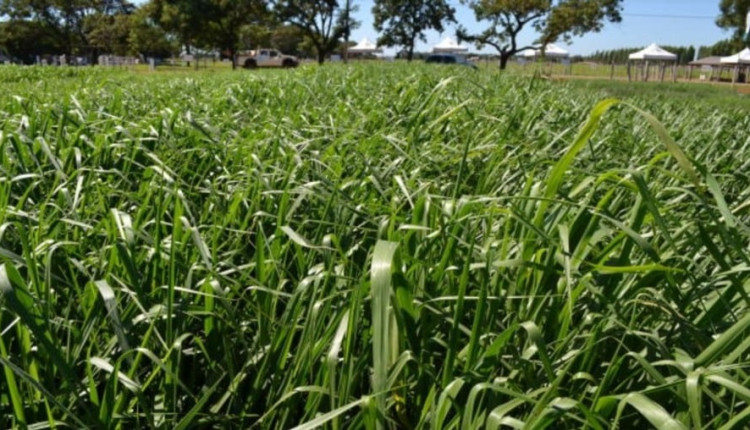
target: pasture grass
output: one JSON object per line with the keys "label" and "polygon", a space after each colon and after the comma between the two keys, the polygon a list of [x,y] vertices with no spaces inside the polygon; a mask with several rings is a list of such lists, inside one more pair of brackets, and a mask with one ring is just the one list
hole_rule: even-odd
{"label": "pasture grass", "polygon": [[640,98],[646,97],[655,100],[662,100],[666,103],[672,103],[678,106],[682,105],[684,109],[688,109],[695,103],[714,106],[719,109],[728,111],[732,109],[750,109],[750,97],[741,91],[748,86],[741,84],[736,85],[698,82],[663,83],[659,82],[630,82],[603,80],[582,80],[574,79],[565,83],[569,88],[582,91],[595,91],[607,97],[612,97],[637,101]]}
{"label": "pasture grass", "polygon": [[0,331],[0,428],[462,428],[743,428],[750,419],[748,210],[750,206],[748,111],[704,95],[677,97],[683,87],[665,87],[667,95],[596,84],[565,83],[457,68],[396,64],[339,65],[279,71],[141,74],[99,69],[3,68],[0,101]]}

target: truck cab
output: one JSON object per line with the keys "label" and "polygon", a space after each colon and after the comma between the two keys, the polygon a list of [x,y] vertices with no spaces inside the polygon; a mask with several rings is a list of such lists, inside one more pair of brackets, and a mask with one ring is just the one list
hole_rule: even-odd
{"label": "truck cab", "polygon": [[298,67],[299,61],[296,57],[283,54],[275,49],[263,48],[261,49],[248,51],[237,56],[237,63],[247,69],[252,69],[260,67],[282,67],[287,68]]}

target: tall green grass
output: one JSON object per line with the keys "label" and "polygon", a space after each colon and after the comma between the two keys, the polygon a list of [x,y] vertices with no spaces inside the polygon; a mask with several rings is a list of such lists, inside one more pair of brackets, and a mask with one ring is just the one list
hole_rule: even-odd
{"label": "tall green grass", "polygon": [[697,97],[689,102],[644,94],[619,102],[591,89],[498,74],[400,64],[383,64],[233,73],[134,76],[120,71],[4,68],[0,105],[0,338],[0,428],[463,428],[744,428],[750,419],[748,210],[750,206],[748,115],[734,105],[725,107]]}

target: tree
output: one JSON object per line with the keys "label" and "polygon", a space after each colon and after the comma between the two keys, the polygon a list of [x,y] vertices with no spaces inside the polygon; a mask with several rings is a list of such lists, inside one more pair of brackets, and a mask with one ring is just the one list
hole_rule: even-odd
{"label": "tree", "polygon": [[496,49],[500,55],[500,68],[504,70],[511,56],[534,46],[519,46],[517,39],[522,30],[529,27],[534,29],[540,34],[539,43],[545,45],[560,39],[568,40],[574,35],[578,36],[590,32],[599,32],[604,25],[604,21],[619,22],[621,18],[622,0],[461,0],[472,8],[478,21],[489,21],[490,25],[485,31],[479,34],[470,34],[463,27],[459,28],[458,39],[473,42],[479,45],[489,45]]}
{"label": "tree", "polygon": [[177,38],[178,42],[185,50],[187,54],[191,54],[191,51],[196,42],[196,38],[202,33],[205,27],[205,21],[209,11],[209,3],[205,0],[152,0],[142,7],[148,12],[151,18],[163,29],[167,32],[174,34]]}
{"label": "tree", "polygon": [[345,0],[344,8],[341,14],[341,18],[340,20],[342,24],[344,29],[342,37],[344,38],[342,53],[343,59],[345,63],[348,62],[348,58],[349,42],[352,28],[350,24],[351,14],[356,10],[356,6],[353,7],[352,0]]}
{"label": "tree", "polygon": [[130,50],[128,39],[131,31],[133,22],[131,14],[127,13],[119,13],[112,15],[98,14],[88,16],[84,22],[84,29],[88,36],[90,46],[100,52],[118,55],[127,55]]}
{"label": "tree", "polygon": [[15,20],[0,22],[0,52],[8,56],[25,64],[33,64],[36,60],[36,56],[58,54],[65,48],[60,42],[55,33],[41,23],[34,21],[17,19]]}
{"label": "tree", "polygon": [[270,43],[272,47],[286,54],[298,55],[302,54],[301,47],[304,41],[305,36],[298,27],[289,25],[283,25],[274,28],[271,34],[271,38]]}
{"label": "tree", "polygon": [[455,9],[448,4],[447,0],[376,0],[372,10],[374,18],[374,26],[376,30],[382,33],[377,42],[388,47],[397,46],[404,46],[408,62],[413,59],[414,47],[417,40],[426,41],[425,31],[432,29],[440,32],[444,31],[443,24],[447,22],[455,22]]}
{"label": "tree", "polygon": [[275,0],[275,10],[280,21],[298,27],[314,47],[317,55],[318,64],[323,64],[326,57],[338,48],[340,39],[357,24],[351,18],[346,8],[340,8],[337,0]]}
{"label": "tree", "polygon": [[[10,21],[25,20],[37,22],[52,32],[59,41],[65,54],[72,55],[78,53],[86,53],[93,62],[96,56],[97,47],[91,43],[90,34],[87,30],[86,22],[95,16],[101,17],[124,13],[130,13],[134,8],[133,4],[126,0],[0,0],[0,16],[5,15]],[[34,44],[33,40],[28,42]]]}
{"label": "tree", "polygon": [[150,8],[150,4],[145,4],[138,9],[131,17],[130,31],[128,37],[129,51],[138,54],[145,59],[151,57],[168,57],[179,51],[179,47],[177,41],[172,37],[160,26],[155,21],[152,17],[153,12]]}
{"label": "tree", "polygon": [[721,28],[727,30],[734,30],[733,39],[738,41],[742,39],[746,46],[750,46],[750,33],[746,32],[748,13],[750,13],[750,0],[721,0],[719,6],[721,14],[716,20],[716,24]]}
{"label": "tree", "polygon": [[255,49],[261,47],[271,47],[273,30],[271,26],[256,24],[244,24],[239,31],[239,43],[241,48],[246,49]]}
{"label": "tree", "polygon": [[253,43],[246,39],[248,25],[262,23],[270,17],[267,8],[267,1],[263,0],[153,0],[152,15],[166,31],[176,34],[180,42],[185,48],[186,52],[190,54],[193,47],[215,48],[225,53],[232,61],[233,68],[236,67],[235,59],[237,50],[244,44]]}
{"label": "tree", "polygon": [[709,55],[714,56],[728,56],[733,54],[743,49],[743,45],[742,41],[736,38],[730,38],[728,39],[720,40],[713,45],[708,47]]}
{"label": "tree", "polygon": [[[205,18],[205,30],[200,37],[206,45],[214,47],[228,54],[231,59],[233,69],[236,68],[236,53],[240,47],[243,31],[251,24],[257,25],[269,19],[268,11],[266,7],[266,1],[260,0],[206,0],[208,4],[208,14]],[[249,44],[253,41],[244,41]]]}

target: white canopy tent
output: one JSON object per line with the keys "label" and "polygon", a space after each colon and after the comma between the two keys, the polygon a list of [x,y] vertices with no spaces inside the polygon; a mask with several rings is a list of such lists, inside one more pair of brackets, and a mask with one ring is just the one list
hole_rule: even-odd
{"label": "white canopy tent", "polygon": [[382,48],[380,48],[375,44],[368,39],[364,37],[359,43],[352,47],[348,48],[347,52],[350,54],[374,54],[383,52]]}
{"label": "white canopy tent", "polygon": [[554,44],[549,43],[551,44],[547,44],[543,51],[541,47],[534,49],[528,49],[524,51],[521,55],[523,58],[528,59],[538,58],[543,56],[550,59],[564,59],[570,57],[570,53],[566,50]]}
{"label": "white canopy tent", "polygon": [[631,80],[631,62],[636,62],[640,64],[636,68],[636,72],[640,72],[643,80],[647,81],[649,77],[650,67],[650,63],[658,63],[660,79],[663,82],[667,63],[672,63],[672,75],[673,81],[676,81],[676,65],[678,57],[677,55],[666,50],[654,43],[652,43],[644,49],[629,55],[629,60],[627,66],[628,80]]}
{"label": "white canopy tent", "polygon": [[[750,48],[746,48],[736,54],[729,56],[720,58],[721,70],[725,67],[729,68],[733,70],[732,77],[732,84],[742,79],[741,70],[744,69],[744,81],[747,83],[750,76]],[[748,11],[746,22],[744,41],[746,45],[750,45],[750,11]]]}
{"label": "white canopy tent", "polygon": [[629,60],[657,61],[677,61],[677,55],[665,50],[654,43],[650,45],[642,50],[635,53],[629,55]]}
{"label": "white canopy tent", "polygon": [[458,43],[453,37],[447,37],[438,44],[433,46],[432,53],[465,53],[468,51],[468,47],[460,45]]}
{"label": "white canopy tent", "polygon": [[750,48],[746,48],[735,55],[720,58],[720,63],[724,66],[733,67],[732,81],[733,83],[740,79],[740,68],[743,67],[745,68],[745,81],[747,81],[748,72],[750,72]]}
{"label": "white canopy tent", "polygon": [[734,55],[720,58],[720,62],[723,64],[732,65],[746,64],[750,64],[750,48],[746,48],[738,53]]}

